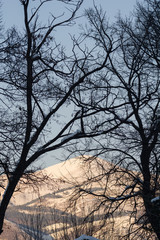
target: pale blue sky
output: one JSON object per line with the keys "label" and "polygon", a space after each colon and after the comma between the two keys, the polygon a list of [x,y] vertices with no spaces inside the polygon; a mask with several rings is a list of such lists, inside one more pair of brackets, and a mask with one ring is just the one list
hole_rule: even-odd
{"label": "pale blue sky", "polygon": [[[2,12],[1,10],[3,23],[4,23],[6,28],[10,27],[14,25],[18,28],[20,29],[22,28],[24,23],[23,20],[23,13],[22,6],[19,0],[1,0],[2,2]],[[112,23],[115,19],[115,16],[120,12],[122,16],[126,16],[129,15],[129,12],[132,11],[136,3],[136,0],[95,0],[95,2],[97,6],[101,5],[107,16]],[[53,0],[53,1],[46,3],[42,9],[40,16],[42,20],[42,22],[47,23],[49,15],[49,13],[53,13],[56,17],[57,16],[63,13],[62,12],[66,11],[65,6],[66,8],[66,5],[59,2],[60,1]],[[64,39],[64,34],[68,34],[69,31],[73,34],[78,33],[78,26],[66,29],[60,30],[57,36],[59,38],[58,40]],[[80,14],[83,13],[84,9],[88,8],[93,6],[93,0],[84,0],[84,2],[80,10]],[[31,9],[35,3],[40,1],[38,0],[31,0]],[[81,17],[80,23],[84,23],[86,19],[82,18]],[[67,41],[65,41],[65,43],[69,41],[69,36],[66,36],[65,39],[68,37]]]}
{"label": "pale blue sky", "polygon": [[[1,11],[3,24],[5,24],[5,29],[6,29],[14,25],[20,30],[22,29],[23,25],[23,13],[22,6],[19,1],[20,0],[2,0],[2,7]],[[132,11],[136,3],[136,0],[95,0],[96,6],[101,5],[103,9],[103,11],[106,11],[107,16],[110,20],[112,23],[114,20],[116,15],[117,15],[119,11],[123,17],[129,15],[130,11]],[[46,4],[41,13],[41,17],[42,21],[43,22],[47,21],[49,13],[50,12],[54,13],[57,16],[60,12],[64,11],[64,3],[63,5],[59,3],[60,4],[59,6],[57,2],[58,1],[54,0],[51,2]],[[61,153],[58,151],[55,152],[57,153],[53,153],[48,156],[45,156],[41,159],[48,159],[44,166],[49,166],[54,164],[58,162],[54,160],[53,161],[55,155],[57,155],[60,159]],[[90,0],[84,0],[84,3],[82,7],[81,12],[86,8],[92,7],[94,1]],[[60,38],[57,40],[64,39],[64,35],[64,31],[60,31],[58,37]],[[72,28],[72,34],[77,33],[78,33],[78,27],[77,27]],[[85,19],[81,19],[81,23],[85,23]],[[68,33],[71,29],[68,29],[65,33],[65,34],[69,34]],[[32,4],[36,2],[36,1],[40,2],[37,0],[33,1],[32,0]],[[66,47],[70,46],[69,45],[69,42],[67,42]],[[66,109],[67,112],[70,109]],[[39,161],[42,162],[42,160]]]}
{"label": "pale blue sky", "polygon": [[[2,14],[3,20],[7,27],[12,25],[14,24],[17,26],[22,26],[23,20],[22,6],[21,5],[19,1],[20,0],[2,0]],[[113,21],[115,15],[116,16],[118,12],[119,10],[123,16],[128,15],[128,14],[133,8],[136,2],[136,0],[95,0],[96,5],[101,5],[104,11],[106,11],[108,17]],[[48,18],[48,11],[57,13],[57,12],[62,10],[62,5],[58,5],[55,0],[53,2],[49,3],[46,4],[43,10],[43,18],[46,19]],[[91,0],[85,0],[82,9],[85,8],[91,7],[93,5],[93,1]],[[32,4],[36,2],[35,0]]]}

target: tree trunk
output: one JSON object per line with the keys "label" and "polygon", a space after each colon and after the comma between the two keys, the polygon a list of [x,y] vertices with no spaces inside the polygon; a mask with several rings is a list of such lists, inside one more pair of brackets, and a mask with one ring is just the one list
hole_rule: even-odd
{"label": "tree trunk", "polygon": [[151,225],[153,230],[157,236],[158,239],[160,239],[160,208],[159,204],[155,201],[156,202],[151,202],[151,196],[150,198],[148,193],[148,196],[144,196],[144,203],[147,215],[149,222]]}
{"label": "tree trunk", "polygon": [[144,180],[143,187],[143,198],[144,204],[146,211],[147,217],[151,225],[153,230],[159,239],[160,239],[160,211],[159,207],[156,202],[151,202],[151,201],[154,197],[154,193],[152,192],[151,179],[150,167],[149,163],[150,159],[150,154],[151,152],[148,146],[146,144],[142,150],[141,159],[143,171],[143,176]]}
{"label": "tree trunk", "polygon": [[6,211],[11,198],[18,183],[23,173],[23,170],[18,168],[18,166],[13,177],[11,178],[5,191],[0,205],[0,235],[3,231],[3,226],[5,214]]}

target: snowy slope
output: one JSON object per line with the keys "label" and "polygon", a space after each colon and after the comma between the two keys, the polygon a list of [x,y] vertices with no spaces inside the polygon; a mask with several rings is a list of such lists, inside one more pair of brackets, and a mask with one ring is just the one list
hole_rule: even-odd
{"label": "snowy slope", "polygon": [[90,236],[84,235],[80,236],[81,237],[74,239],[77,240],[100,240],[98,239]]}
{"label": "snowy slope", "polygon": [[[16,192],[10,202],[14,205],[22,205],[35,200],[36,199],[40,196],[44,196],[55,191],[56,191],[56,187],[59,188],[60,180],[59,182],[60,178],[64,183],[64,179],[66,182],[79,183],[84,181],[84,180],[89,178],[89,174],[93,176],[94,175],[95,176],[99,174],[97,163],[98,162],[94,161],[91,163],[84,161],[84,159],[77,157],[78,158],[73,158],[44,169],[37,172],[38,178],[40,175],[45,175],[50,176],[53,180],[54,181],[49,181],[49,184],[42,184],[42,182],[39,186],[39,190],[38,194],[35,190],[35,188],[31,188],[31,186],[24,185],[24,187],[22,186],[21,192]],[[108,168],[109,164],[107,161],[100,159],[97,160],[104,166],[102,167]],[[90,156],[85,156],[85,161],[88,157]],[[67,187],[67,185],[65,182],[65,187]],[[90,171],[87,170],[90,169]]]}

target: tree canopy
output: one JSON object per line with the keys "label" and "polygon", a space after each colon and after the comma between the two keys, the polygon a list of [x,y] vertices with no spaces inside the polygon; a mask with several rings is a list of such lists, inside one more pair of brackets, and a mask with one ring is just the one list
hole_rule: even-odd
{"label": "tree canopy", "polygon": [[[159,181],[159,164],[160,100],[159,96],[160,86],[159,76],[160,46],[159,34],[160,30],[160,5],[158,0],[146,0],[142,3],[138,3],[135,10],[130,18],[126,19],[119,18],[115,24],[109,24],[102,9],[94,5],[94,9],[86,10],[87,25],[83,28],[78,38],[71,36],[72,48],[69,54],[56,39],[54,34],[57,28],[71,26],[76,19],[78,11],[84,0],[71,1],[67,0],[61,0],[69,9],[69,16],[62,15],[56,18],[53,12],[48,22],[42,24],[39,20],[40,9],[51,0],[38,1],[39,5],[30,10],[31,0],[20,0],[24,17],[24,30],[19,32],[14,27],[8,30],[1,41],[0,54],[0,79],[1,83],[0,92],[0,100],[1,104],[0,113],[0,173],[7,176],[7,186],[0,207],[0,228],[1,232],[6,209],[19,181],[33,172],[32,165],[39,157],[47,153],[64,147],[73,153],[78,152],[82,154],[91,152],[105,157],[114,164],[108,171],[103,172],[103,176],[107,177],[106,186],[104,192],[96,196],[102,199],[100,203],[106,204],[106,216],[115,212],[124,201],[133,200],[135,208],[131,215],[140,226],[134,233],[144,230],[149,234],[155,233],[160,240]],[[124,187],[122,191],[114,196],[108,195],[107,188],[111,175],[115,175],[116,183]],[[58,129],[57,124],[60,120],[58,111],[71,104],[73,108],[73,114],[60,124]],[[143,214],[139,213],[138,208],[139,202],[143,207]],[[120,171],[126,177],[120,179],[116,172]],[[80,186],[80,191],[86,194],[86,189]],[[88,194],[95,194],[94,191],[87,191]],[[132,228],[128,230],[131,237]],[[91,178],[89,183],[95,180]],[[129,185],[125,182],[129,180]]]}
{"label": "tree canopy", "polygon": [[[142,3],[138,3],[134,12],[129,18],[125,19],[119,17],[117,22],[112,27],[113,40],[116,46],[114,53],[109,56],[109,60],[105,68],[101,74],[97,74],[96,83],[93,81],[96,79],[91,77],[90,82],[94,83],[96,94],[91,104],[96,110],[103,109],[104,112],[98,116],[93,116],[91,122],[85,124],[93,130],[101,132],[101,136],[92,139],[85,144],[87,150],[95,150],[95,155],[102,156],[113,163],[107,171],[99,164],[102,170],[100,175],[95,179],[90,177],[84,185],[77,188],[77,196],[84,194],[90,194],[100,199],[99,206],[96,205],[95,210],[105,206],[106,216],[110,216],[120,209],[126,201],[135,207],[130,215],[135,224],[131,224],[127,238],[132,238],[145,236],[148,237],[156,235],[160,240],[159,183],[159,171],[160,163],[159,159],[160,105],[159,90],[160,92],[160,73],[159,75],[160,43],[159,37],[160,25],[159,17],[160,11],[160,2],[155,0],[151,1],[147,0]],[[95,36],[97,42],[105,49],[107,49],[105,38],[105,27],[107,23],[103,20],[102,13],[98,15],[96,11],[88,11],[87,14],[91,22],[95,21],[94,26],[99,30],[99,34]],[[106,187],[98,194],[92,187],[93,181],[101,181],[101,179],[106,179]],[[114,184],[120,187],[119,192],[109,191],[110,186],[113,176],[115,180]],[[76,150],[84,154],[84,145],[81,150],[78,145]],[[102,36],[103,41],[99,41]]]}

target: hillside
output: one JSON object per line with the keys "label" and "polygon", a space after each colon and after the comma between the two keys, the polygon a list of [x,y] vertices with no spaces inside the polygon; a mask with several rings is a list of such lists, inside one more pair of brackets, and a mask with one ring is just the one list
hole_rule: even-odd
{"label": "hillside", "polygon": [[20,229],[14,224],[6,220],[5,220],[4,224],[4,228],[3,232],[0,236],[0,240],[10,240],[14,239],[16,240],[16,236],[19,236],[18,240],[23,240],[25,239],[21,236],[20,232]]}
{"label": "hillside", "polygon": [[[100,231],[99,228],[103,221],[105,212],[105,205],[91,217],[86,220],[86,222],[83,221],[90,211],[99,204],[99,200],[93,196],[86,194],[81,197],[77,197],[79,193],[77,187],[85,184],[85,188],[90,190],[93,189],[95,193],[103,193],[106,186],[106,178],[101,177],[105,171],[107,171],[113,166],[105,160],[98,158],[94,159],[84,156],[84,158],[77,157],[36,172],[36,176],[39,177],[47,176],[44,180],[39,182],[36,186],[27,185],[21,183],[20,187],[21,191],[14,194],[7,212],[6,217],[8,220],[27,227],[36,229],[40,227],[41,231],[44,233],[49,234],[57,240],[68,239],[68,238],[63,237],[68,235],[70,240],[77,238],[83,234],[91,236],[92,235],[100,240],[112,239],[110,233],[113,223],[110,219],[107,223],[107,227],[103,222],[104,226]],[[132,211],[130,205],[125,205],[120,214],[116,218],[115,224],[117,231],[124,231],[128,222],[128,212]],[[114,180],[114,175],[110,180],[110,184],[107,191],[111,191],[114,197],[114,192],[120,191],[119,187],[115,187]],[[93,179],[88,185],[85,182],[91,179]],[[103,237],[101,232],[106,232],[107,236],[103,233]]]}
{"label": "hillside", "polygon": [[44,169],[36,173],[37,177],[41,176],[42,178],[47,175],[49,178],[42,183],[41,181],[36,187],[35,185],[31,186],[31,185],[28,186],[24,184],[22,184],[19,186],[21,190],[19,193],[19,191],[15,193],[10,203],[14,205],[14,206],[28,204],[33,201],[40,197],[44,197],[48,198],[47,196],[48,194],[53,195],[63,190],[67,195],[67,191],[75,185],[83,182],[89,178],[94,176],[95,177],[99,175],[101,170],[100,163],[106,170],[109,166],[109,163],[102,159],[98,158],[98,164],[96,159],[96,161],[85,161],[89,158],[88,156],[84,156],[84,158],[76,157],[78,158],[73,158],[68,160]]}

